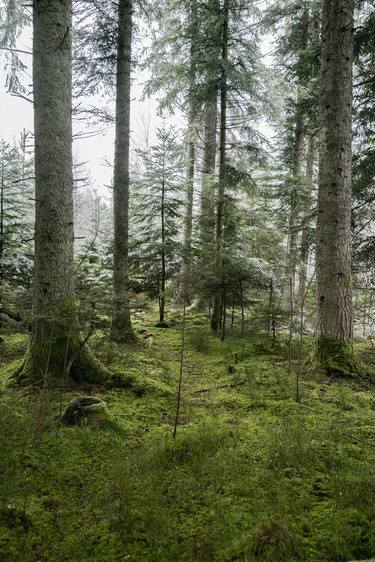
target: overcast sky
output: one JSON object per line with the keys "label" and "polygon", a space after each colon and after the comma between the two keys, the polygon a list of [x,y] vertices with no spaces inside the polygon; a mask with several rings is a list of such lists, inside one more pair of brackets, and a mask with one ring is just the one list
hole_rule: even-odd
{"label": "overcast sky", "polygon": [[[74,140],[73,151],[75,162],[87,162],[86,169],[89,173],[93,184],[102,195],[109,195],[110,191],[107,186],[111,183],[112,175],[112,170],[108,163],[112,163],[114,148],[114,126],[103,125],[104,131],[94,136]],[[8,93],[6,87],[5,54],[0,52],[0,62],[3,72],[1,76],[0,91],[0,136],[9,141],[18,140],[23,129],[33,130],[33,107],[31,103]],[[158,102],[153,98],[142,102],[143,83],[146,78],[145,74],[135,71],[132,76],[131,134],[131,146],[134,148],[143,144],[148,129],[151,142],[156,129],[161,124],[161,120],[157,115]],[[31,51],[31,27],[22,32],[17,47],[26,51]],[[184,120],[180,114],[167,119],[178,128],[184,128]],[[31,65],[32,59],[30,55],[24,55],[22,61],[27,65],[31,84]],[[270,43],[267,38],[263,40],[262,49],[263,53],[268,53],[270,49]],[[80,122],[73,124],[74,132],[84,132],[84,125]],[[267,127],[263,124],[262,129],[263,134],[268,134]],[[269,64],[271,60],[268,55],[265,59]]]}

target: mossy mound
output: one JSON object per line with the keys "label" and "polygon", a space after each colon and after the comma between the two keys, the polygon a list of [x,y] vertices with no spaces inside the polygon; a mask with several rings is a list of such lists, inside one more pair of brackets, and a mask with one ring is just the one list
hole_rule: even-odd
{"label": "mossy mound", "polygon": [[[30,562],[70,561],[109,562],[128,560],[135,562],[276,562],[327,562],[371,559],[375,551],[375,389],[352,384],[352,379],[329,380],[313,373],[301,377],[301,404],[295,401],[296,374],[293,361],[290,373],[283,345],[270,349],[267,338],[229,338],[224,343],[207,332],[204,352],[194,340],[195,320],[188,317],[181,404],[176,439],[172,438],[176,408],[175,398],[180,366],[181,326],[157,331],[151,348],[115,344],[98,335],[89,340],[95,354],[118,379],[87,391],[107,403],[112,420],[93,426],[85,423],[66,427],[57,423],[67,403],[78,396],[77,387],[9,388],[0,393],[0,425],[7,430],[0,432],[0,559]],[[12,362],[23,352],[7,355]]]}
{"label": "mossy mound", "polygon": [[364,379],[372,378],[368,370],[359,357],[351,343],[334,340],[330,338],[322,338],[318,338],[317,351],[318,360],[321,368],[330,376],[337,378],[359,378]]}
{"label": "mossy mound", "polygon": [[110,421],[111,417],[105,401],[100,398],[93,396],[79,396],[71,400],[65,409],[60,419],[60,423],[65,426],[86,425],[86,424],[93,425],[97,425],[104,421]]}

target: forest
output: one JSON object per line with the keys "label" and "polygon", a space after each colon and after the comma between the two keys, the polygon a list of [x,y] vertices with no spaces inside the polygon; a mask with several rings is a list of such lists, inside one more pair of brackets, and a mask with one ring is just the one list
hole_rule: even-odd
{"label": "forest", "polygon": [[0,0],[0,537],[0,562],[375,562],[375,0],[7,0]]}

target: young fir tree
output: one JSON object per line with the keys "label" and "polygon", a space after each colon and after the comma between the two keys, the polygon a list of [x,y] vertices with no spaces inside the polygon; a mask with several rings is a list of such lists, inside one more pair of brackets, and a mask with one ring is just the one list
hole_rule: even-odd
{"label": "young fir tree", "polygon": [[347,372],[352,370],[351,349],[353,334],[351,251],[352,156],[352,107],[353,45],[353,20],[354,4],[353,0],[324,0],[322,14],[322,41],[320,95],[320,122],[321,130],[319,184],[317,217],[316,254],[317,293],[319,338],[318,343],[319,356],[323,365]]}
{"label": "young fir tree", "polygon": [[163,129],[157,130],[157,143],[144,150],[139,150],[138,155],[140,159],[141,177],[136,184],[137,195],[136,214],[136,220],[140,238],[139,250],[136,259],[138,263],[139,276],[143,278],[143,283],[150,296],[157,296],[159,307],[159,321],[164,323],[166,312],[166,296],[167,284],[178,271],[181,263],[181,241],[180,234],[182,222],[182,208],[184,203],[182,198],[183,176],[183,154],[173,129]]}
{"label": "young fir tree", "polygon": [[[265,92],[258,80],[260,64],[257,49],[253,7],[239,0],[219,1],[200,1],[193,4],[184,0],[165,2],[160,18],[161,23],[153,43],[152,53],[147,62],[153,72],[147,91],[163,93],[162,103],[169,108],[181,108],[188,114],[191,100],[193,100],[194,114],[201,125],[196,127],[201,153],[195,151],[195,168],[201,169],[201,204],[199,220],[200,236],[196,238],[199,247],[198,256],[200,267],[206,262],[207,255],[212,256],[217,245],[216,236],[218,200],[218,177],[216,173],[217,131],[217,103],[223,73],[228,75],[227,101],[221,113],[229,111],[226,128],[230,129],[230,141],[234,151],[240,145],[250,151],[255,149],[253,119],[256,104],[259,111]],[[223,41],[223,22],[227,11],[231,37],[230,56],[222,65]],[[197,14],[199,25],[194,26],[193,12]],[[194,69],[195,81],[191,80],[191,68]],[[190,224],[190,204],[187,210]],[[166,19],[173,24],[165,25]],[[192,176],[192,165],[188,173]]]}
{"label": "young fir tree", "polygon": [[93,356],[80,336],[74,290],[74,266],[73,255],[74,233],[72,155],[71,92],[71,65],[72,9],[71,0],[35,0],[33,4],[33,74],[35,137],[35,266],[33,292],[33,318],[32,337],[24,360],[17,373],[20,379],[33,377],[39,379],[49,376],[60,378],[70,375],[78,380],[89,380],[93,382],[103,382],[110,374]]}
{"label": "young fir tree", "polygon": [[32,231],[33,211],[32,198],[34,178],[33,161],[27,157],[26,145],[28,136],[26,132],[22,132],[20,144],[11,145],[4,141],[0,141],[0,283],[1,287],[0,298],[4,297],[5,285],[15,288],[19,286],[30,288],[32,268]]}

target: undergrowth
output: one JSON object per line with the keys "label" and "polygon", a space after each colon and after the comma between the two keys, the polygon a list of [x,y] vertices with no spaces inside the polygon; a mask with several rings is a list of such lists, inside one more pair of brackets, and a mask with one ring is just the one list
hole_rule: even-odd
{"label": "undergrowth", "polygon": [[[96,354],[111,370],[121,370],[133,381],[129,388],[115,390],[96,387],[88,390],[105,399],[112,415],[112,422],[101,427],[62,427],[57,420],[68,401],[82,392],[80,388],[31,389],[1,388],[0,401],[0,561],[61,561],[202,562],[341,562],[368,559],[375,555],[375,390],[344,381],[334,382],[307,372],[303,372],[300,404],[295,401],[295,361],[288,374],[288,354],[284,339],[280,338],[273,347],[266,337],[230,337],[224,342],[212,337],[195,316],[188,322],[181,411],[176,440],[172,439],[181,334],[179,321],[173,329],[159,329],[144,325],[152,334],[151,343],[124,347],[98,336],[91,341]],[[4,366],[18,359],[24,350],[26,335],[3,335],[1,361]]]}

